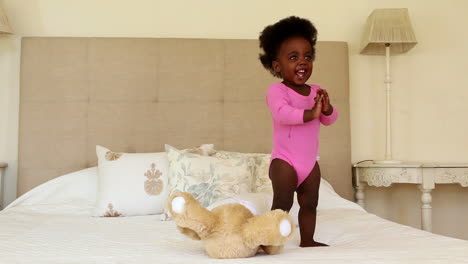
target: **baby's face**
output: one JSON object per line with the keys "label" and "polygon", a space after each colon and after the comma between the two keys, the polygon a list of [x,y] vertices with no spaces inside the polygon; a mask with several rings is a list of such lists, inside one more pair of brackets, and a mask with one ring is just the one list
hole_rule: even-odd
{"label": "baby's face", "polygon": [[280,47],[277,58],[273,63],[273,68],[275,71],[280,73],[286,85],[290,86],[292,88],[301,88],[311,76],[313,68],[312,49],[311,44],[304,37],[293,37],[283,41]]}

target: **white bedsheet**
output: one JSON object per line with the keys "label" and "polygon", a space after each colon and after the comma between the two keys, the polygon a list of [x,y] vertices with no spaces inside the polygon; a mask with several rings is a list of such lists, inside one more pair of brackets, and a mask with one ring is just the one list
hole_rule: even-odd
{"label": "white bedsheet", "polygon": [[[223,260],[210,259],[205,253],[201,242],[192,240],[179,233],[172,221],[160,221],[160,215],[130,217],[102,218],[90,216],[95,198],[95,167],[60,177],[38,187],[19,198],[7,208],[0,212],[0,264],[17,263],[151,263],[320,263],[361,263],[468,263],[468,241],[441,236],[391,222],[368,213],[355,204],[339,197],[325,180],[320,187],[319,207],[315,239],[330,245],[330,247],[314,248],[299,248],[299,232],[296,228],[296,237],[288,243],[281,254],[270,256],[261,253],[252,258]],[[270,204],[263,200],[255,204]]]}
{"label": "white bedsheet", "polygon": [[84,214],[61,214],[49,206],[36,207],[32,210],[26,206],[19,206],[0,212],[0,263],[175,263],[359,263],[468,263],[468,242],[461,240],[440,236],[412,228],[396,224],[359,210],[351,209],[339,209],[323,210],[319,212],[315,238],[331,246],[320,248],[298,248],[299,238],[297,230],[295,239],[288,243],[281,254],[272,256],[261,254],[249,259],[217,260],[209,258],[204,252],[200,241],[194,241],[180,234],[172,221],[161,222],[158,215],[149,216],[114,218],[101,218],[91,217]]}

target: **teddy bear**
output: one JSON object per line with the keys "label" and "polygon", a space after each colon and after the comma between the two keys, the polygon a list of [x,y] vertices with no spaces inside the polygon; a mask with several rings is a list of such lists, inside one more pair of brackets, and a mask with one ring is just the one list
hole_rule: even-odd
{"label": "teddy bear", "polygon": [[292,218],[284,211],[279,209],[267,212],[259,215],[255,215],[248,209],[244,206],[238,203],[230,203],[221,205],[211,210],[211,211],[201,205],[190,193],[184,192],[179,192],[171,195],[168,201],[168,208],[177,226],[181,233],[188,236],[193,239],[202,241],[206,252],[211,258],[243,258],[255,256],[257,252],[260,248],[268,254],[276,254],[280,252],[284,244],[294,236],[295,224]]}

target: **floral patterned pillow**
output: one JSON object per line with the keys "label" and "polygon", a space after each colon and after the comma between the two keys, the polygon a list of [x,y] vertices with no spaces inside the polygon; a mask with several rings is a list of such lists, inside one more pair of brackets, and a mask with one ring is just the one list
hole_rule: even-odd
{"label": "floral patterned pillow", "polygon": [[253,191],[251,167],[252,163],[251,159],[241,156],[225,159],[212,156],[204,156],[179,150],[167,144],[166,149],[169,161],[169,186],[170,194],[177,192],[190,192],[202,205],[206,207],[220,199],[222,199],[232,195],[249,192]]}
{"label": "floral patterned pillow", "polygon": [[96,146],[96,151],[98,159],[98,190],[96,204],[94,212],[94,216],[131,216],[138,215],[159,214],[163,212],[166,205],[168,192],[167,182],[168,172],[168,161],[166,153],[162,152],[158,153],[120,153],[114,152],[104,147]]}
{"label": "floral patterned pillow", "polygon": [[255,180],[255,192],[260,193],[273,193],[273,190],[271,181],[269,177],[269,170],[271,155],[269,154],[254,154],[255,168],[254,176]]}
{"label": "floral patterned pillow", "polygon": [[251,159],[251,163],[250,169],[253,176],[252,178],[253,192],[258,193],[272,193],[272,186],[271,181],[269,178],[269,168],[271,156],[270,154],[258,153],[245,153],[239,152],[221,151],[217,151],[212,155],[219,158],[223,158],[227,159],[235,157],[243,157]]}

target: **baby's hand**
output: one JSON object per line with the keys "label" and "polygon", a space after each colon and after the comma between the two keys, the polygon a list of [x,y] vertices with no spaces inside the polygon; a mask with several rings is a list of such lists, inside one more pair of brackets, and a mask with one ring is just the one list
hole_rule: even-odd
{"label": "baby's hand", "polygon": [[325,89],[320,89],[318,92],[318,94],[322,94],[323,96],[323,100],[321,112],[326,115],[330,115],[333,110],[331,105],[328,93]]}
{"label": "baby's hand", "polygon": [[315,98],[314,97],[315,103],[312,109],[304,111],[303,121],[306,122],[308,122],[312,120],[320,118],[323,108],[323,94],[318,92]]}
{"label": "baby's hand", "polygon": [[316,97],[314,98],[315,102],[314,107],[310,110],[312,110],[312,119],[314,119],[319,118],[321,114],[323,111],[323,94],[321,93],[317,93]]}

